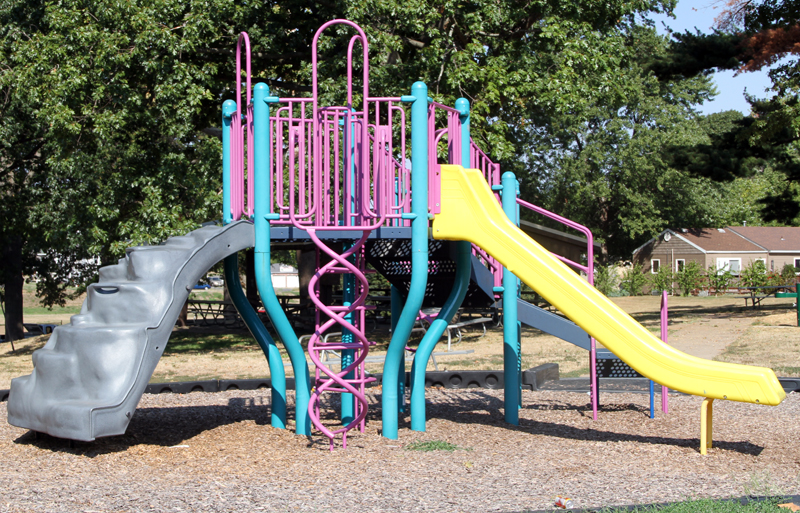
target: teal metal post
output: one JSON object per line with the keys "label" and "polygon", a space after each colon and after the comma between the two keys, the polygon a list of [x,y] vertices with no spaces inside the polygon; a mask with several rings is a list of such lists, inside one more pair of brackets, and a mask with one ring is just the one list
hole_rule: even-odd
{"label": "teal metal post", "polygon": [[[355,174],[355,127],[352,121],[347,131],[350,145],[348,150],[351,156],[349,170],[348,168],[350,189],[346,193],[344,201],[350,201],[350,211],[354,213],[356,209],[355,198],[356,185]],[[340,417],[343,425],[348,425],[355,417],[355,397],[349,393],[341,393]],[[343,274],[343,306],[350,306],[356,300],[356,278],[354,274]],[[340,364],[342,370],[349,366],[355,359],[355,351],[351,349],[341,350]],[[342,328],[342,343],[351,343],[355,342],[355,335],[349,330]],[[353,324],[356,318],[357,312],[351,312],[345,315],[346,321]],[[345,379],[352,379],[356,376],[354,370],[345,375]],[[356,254],[348,258],[351,263],[356,264]],[[353,244],[345,244],[343,249],[346,251],[351,248]],[[344,119],[339,122],[344,125]],[[352,108],[350,112],[356,112]]]}
{"label": "teal metal post", "polygon": [[456,274],[452,291],[436,319],[434,319],[424,336],[417,349],[411,371],[411,398],[410,402],[411,422],[411,429],[415,431],[426,431],[425,379],[427,364],[435,346],[440,339],[449,322],[459,309],[469,287],[471,270],[471,243],[464,241],[456,241]]}
{"label": "teal metal post", "polygon": [[269,94],[269,88],[265,83],[259,83],[254,88],[254,196],[255,252],[255,269],[259,294],[269,317],[289,355],[295,376],[295,433],[305,435],[310,435],[310,420],[308,414],[308,407],[310,396],[309,371],[304,351],[278,300],[272,285],[270,267],[271,259],[270,220],[277,216],[269,211],[270,185],[269,177],[271,136],[269,130],[269,121],[270,111],[268,102],[275,101]]}
{"label": "teal metal post", "polygon": [[[391,302],[391,331],[392,335],[396,331],[396,327],[405,303],[405,299],[399,289],[392,285],[390,286]],[[405,413],[405,350],[401,353],[399,368],[398,392],[399,402],[399,413]]]}
{"label": "teal metal post", "polygon": [[[517,307],[517,277],[505,267],[503,273],[503,318],[504,352],[504,395],[505,401],[504,414],[506,422],[515,425],[519,425],[520,391],[520,377],[518,369],[520,355]],[[507,172],[502,175],[502,205],[506,214],[513,223],[516,219],[516,178],[512,172]]]}
{"label": "teal metal post", "polygon": [[[349,393],[341,393],[341,420],[343,425],[348,425],[355,417],[355,399],[353,395]],[[343,306],[350,306],[355,300],[356,277],[352,274],[343,274]],[[355,357],[354,350],[350,349],[341,351],[341,369],[344,369],[352,363]],[[354,340],[354,335],[348,329],[342,329],[342,342],[351,344]],[[346,314],[345,319],[352,324],[355,320],[356,311]],[[351,380],[355,375],[355,371],[351,371],[344,377]],[[355,264],[355,254],[349,260]],[[350,249],[345,246],[345,250]]]}
{"label": "teal metal post", "polygon": [[[225,282],[233,303],[252,335],[259,345],[267,358],[270,370],[271,386],[271,423],[273,427],[284,429],[286,424],[285,372],[279,352],[274,342],[242,290],[239,277],[238,262],[238,254],[233,254],[225,258],[224,263]],[[236,103],[230,99],[223,103],[223,224],[229,224],[232,220],[231,206],[230,131],[232,116],[236,111]]]}
{"label": "teal metal post", "polygon": [[399,399],[398,395],[400,367],[405,346],[409,338],[423,301],[427,284],[428,265],[428,163],[427,86],[422,82],[417,82],[412,85],[411,95],[402,99],[411,102],[412,189],[412,213],[404,217],[411,219],[412,272],[408,296],[388,348],[384,367],[383,380],[382,410],[383,436],[390,439],[397,439],[398,433]]}
{"label": "teal metal post", "polygon": [[461,165],[466,169],[470,169],[472,166],[470,159],[470,144],[471,140],[470,125],[471,118],[469,101],[464,98],[459,98],[455,103],[455,108],[459,111],[461,127]]}
{"label": "teal metal post", "polygon": [[[458,241],[454,243],[456,247],[456,272],[453,288],[439,314],[427,331],[417,349],[411,371],[411,430],[426,431],[425,380],[427,366],[430,356],[445,330],[448,324],[462,304],[470,283],[471,269],[471,243],[466,241]],[[459,97],[454,106],[460,112],[461,136],[461,152],[459,156],[462,166],[470,168],[470,108],[468,100]]]}
{"label": "teal metal post", "polygon": [[263,323],[247,299],[241,287],[238,265],[238,253],[225,257],[224,264],[225,283],[233,303],[246,325],[266,356],[269,364],[271,384],[271,425],[276,428],[285,429],[287,409],[286,402],[286,382],[285,371],[279,350]]}

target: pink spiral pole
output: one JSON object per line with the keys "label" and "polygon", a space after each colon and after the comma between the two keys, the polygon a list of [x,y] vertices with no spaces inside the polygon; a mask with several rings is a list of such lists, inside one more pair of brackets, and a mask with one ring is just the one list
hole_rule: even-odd
{"label": "pink spiral pole", "polygon": [[[366,230],[360,239],[349,249],[341,254],[336,253],[321,241],[313,228],[309,228],[308,232],[315,245],[332,259],[315,273],[309,284],[309,296],[319,311],[330,317],[324,324],[318,325],[308,344],[309,355],[316,367],[315,387],[311,394],[309,406],[309,416],[314,426],[330,439],[330,450],[334,449],[334,439],[338,434],[342,434],[343,448],[347,446],[347,433],[356,426],[361,425],[366,416],[368,404],[364,391],[365,384],[375,378],[366,378],[363,369],[363,363],[367,355],[370,344],[363,331],[346,319],[349,314],[355,312],[362,313],[366,308],[365,303],[368,293],[368,283],[363,270],[348,260],[350,256],[361,253],[361,249],[369,234]],[[333,306],[323,304],[314,292],[319,279],[326,273],[352,273],[360,284],[359,293],[354,302],[347,306]],[[346,425],[333,431],[323,424],[320,417],[320,396],[326,392],[345,393],[353,394],[356,404],[354,419]],[[322,352],[331,350],[355,350],[354,361],[337,373],[321,361]],[[321,335],[336,324],[353,334],[355,341],[351,343],[324,343]],[[351,372],[355,373],[352,378],[345,377]]]}

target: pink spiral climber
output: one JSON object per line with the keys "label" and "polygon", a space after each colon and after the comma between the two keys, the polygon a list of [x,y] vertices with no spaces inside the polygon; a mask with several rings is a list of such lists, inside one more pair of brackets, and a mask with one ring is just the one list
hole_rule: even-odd
{"label": "pink spiral climber", "polygon": [[[346,448],[348,431],[360,425],[363,432],[368,403],[364,392],[365,384],[375,380],[365,376],[363,363],[367,355],[370,343],[363,332],[364,311],[368,308],[365,304],[368,293],[368,283],[363,270],[364,265],[361,249],[370,232],[365,231],[359,240],[349,249],[342,254],[338,254],[319,239],[314,229],[308,229],[309,235],[320,250],[331,257],[331,261],[319,268],[309,283],[309,296],[317,308],[317,326],[308,343],[308,353],[316,368],[315,375],[315,386],[309,402],[309,415],[315,427],[330,439],[330,449],[333,450],[335,436],[342,434],[343,447]],[[336,306],[326,305],[317,297],[316,286],[323,275],[332,273],[351,273],[356,277],[358,294],[351,305]],[[333,431],[323,424],[320,417],[320,396],[327,392],[352,394],[356,401],[354,419],[346,425]],[[341,351],[354,349],[354,361],[338,372],[326,367],[321,358],[323,351]],[[354,342],[324,343],[323,334],[336,324],[353,334]],[[347,320],[347,316],[354,312],[358,313],[356,322],[352,323]],[[320,311],[329,317],[325,323],[319,324]],[[356,255],[357,265],[347,260],[352,255]],[[353,377],[345,377],[352,372]]]}

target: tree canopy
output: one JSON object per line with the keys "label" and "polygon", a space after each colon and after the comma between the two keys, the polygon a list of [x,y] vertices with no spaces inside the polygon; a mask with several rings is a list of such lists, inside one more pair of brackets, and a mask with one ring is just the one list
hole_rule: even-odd
{"label": "tree canopy", "polygon": [[[310,92],[311,40],[319,25],[334,18],[348,18],[363,26],[370,41],[371,90],[387,95],[405,95],[415,80],[425,81],[433,98],[449,105],[462,95],[471,101],[473,135],[490,155],[522,178],[526,195],[565,214],[593,221],[612,256],[624,255],[636,241],[669,223],[703,223],[720,217],[702,206],[710,194],[701,175],[723,158],[702,152],[725,138],[700,120],[693,107],[715,93],[704,73],[711,66],[736,67],[736,34],[712,39],[684,34],[671,43],[656,35],[648,14],[671,11],[675,0],[459,1],[392,0],[236,3],[222,1],[120,0],[10,0],[0,5],[2,117],[0,123],[0,161],[3,184],[0,275],[10,302],[22,275],[40,274],[39,291],[48,305],[61,301],[67,282],[83,282],[95,267],[84,259],[97,255],[105,264],[122,255],[127,245],[156,242],[220,217],[221,159],[218,135],[222,101],[233,96],[235,40],[241,30],[251,34],[254,81],[264,81],[280,96],[299,96]],[[321,88],[327,99],[341,99],[344,59],[348,39],[340,26],[321,39]],[[691,148],[682,153],[665,148]]]}

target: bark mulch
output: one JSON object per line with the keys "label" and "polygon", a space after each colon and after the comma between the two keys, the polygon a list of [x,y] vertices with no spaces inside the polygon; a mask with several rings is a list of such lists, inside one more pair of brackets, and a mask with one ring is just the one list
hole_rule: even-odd
{"label": "bark mulch", "polygon": [[[665,502],[696,498],[798,493],[800,462],[798,427],[800,394],[792,394],[778,407],[715,401],[714,446],[706,457],[698,454],[700,397],[670,396],[670,413],[650,420],[648,395],[627,393],[601,395],[604,405],[598,421],[592,421],[587,394],[559,391],[524,391],[520,425],[514,427],[503,422],[502,390],[428,390],[428,432],[412,432],[405,418],[397,441],[380,437],[380,389],[370,389],[371,408],[366,433],[350,436],[347,450],[327,451],[327,440],[317,433],[308,438],[269,426],[269,390],[206,393],[145,395],[125,435],[81,444],[35,434],[0,421],[0,484],[0,511],[94,512],[99,511],[513,511],[551,508],[555,495],[571,496],[577,508]],[[442,441],[456,445],[459,449],[424,452],[407,448],[418,441]],[[6,418],[6,403],[0,403],[0,418]]]}

